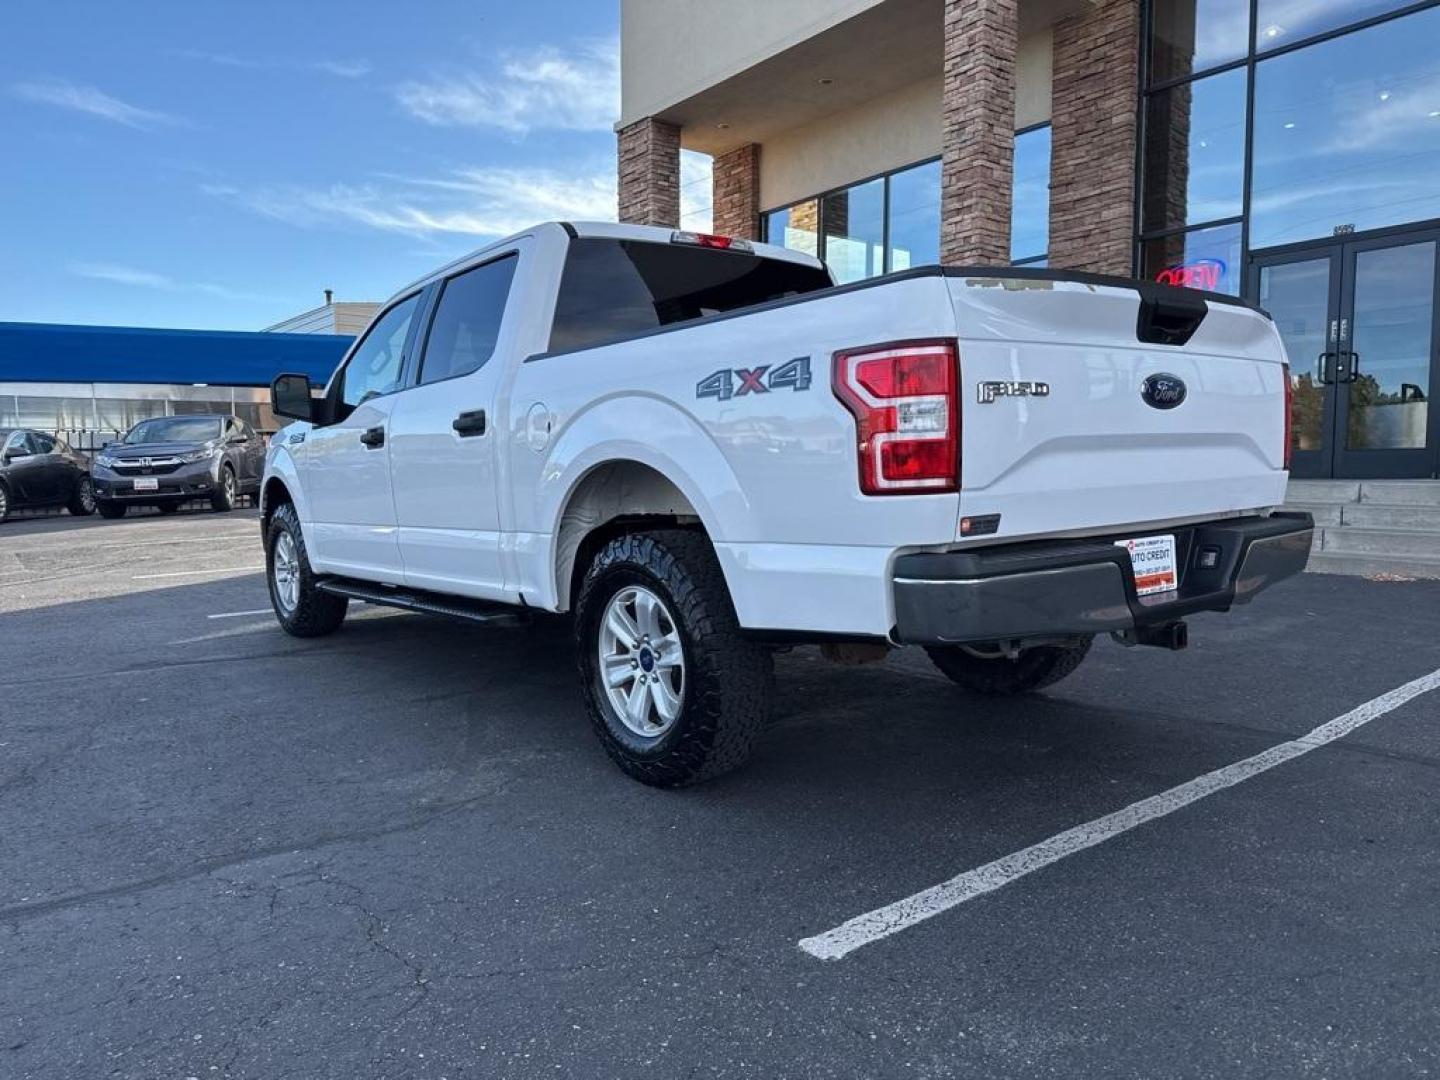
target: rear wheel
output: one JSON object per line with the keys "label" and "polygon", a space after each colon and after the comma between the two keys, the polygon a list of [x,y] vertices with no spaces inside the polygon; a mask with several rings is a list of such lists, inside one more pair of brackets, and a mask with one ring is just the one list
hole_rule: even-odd
{"label": "rear wheel", "polygon": [[1090,651],[1093,639],[1087,637],[1074,646],[1043,646],[1022,650],[1016,658],[1003,655],[986,656],[961,646],[930,647],[925,650],[937,668],[965,690],[982,695],[1005,696],[1035,691],[1053,685],[1074,672]]}
{"label": "rear wheel", "polygon": [[0,483],[0,522],[4,522],[9,516],[11,508],[11,504],[8,490],[3,483]]}
{"label": "rear wheel", "polygon": [[92,480],[87,476],[83,476],[77,483],[67,507],[70,513],[77,516],[87,516],[94,513],[96,509],[96,499]]}
{"label": "rear wheel", "polygon": [[678,787],[712,778],[744,764],[769,714],[773,692],[773,661],[770,651],[742,637],[724,578],[707,537],[680,529],[620,536],[603,546],[588,569],[576,603],[578,663],[586,702],[593,726],[609,756],[630,776],[653,786]]}
{"label": "rear wheel", "polygon": [[118,519],[124,517],[127,511],[126,504],[110,500],[97,500],[97,509],[101,517],[107,519]]}
{"label": "rear wheel", "polygon": [[323,592],[316,587],[315,576],[310,566],[298,517],[292,505],[286,502],[278,507],[271,518],[266,537],[267,579],[273,609],[282,628],[291,635],[304,638],[324,636],[337,630],[344,620],[349,605],[346,598]]}
{"label": "rear wheel", "polygon": [[211,499],[211,504],[214,511],[219,512],[228,512],[234,508],[237,497],[237,483],[235,473],[229,465],[223,465],[221,471],[218,486]]}

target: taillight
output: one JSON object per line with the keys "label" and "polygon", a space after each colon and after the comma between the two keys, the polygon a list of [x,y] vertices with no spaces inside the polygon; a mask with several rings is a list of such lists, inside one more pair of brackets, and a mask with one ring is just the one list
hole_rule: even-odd
{"label": "taillight", "polygon": [[835,394],[856,419],[860,489],[866,495],[895,495],[957,491],[959,487],[958,349],[955,341],[915,341],[836,353],[832,378]]}
{"label": "taillight", "polygon": [[1284,469],[1289,470],[1292,464],[1293,450],[1293,406],[1294,388],[1291,379],[1290,364],[1282,364],[1283,371],[1284,393],[1284,407],[1285,415],[1283,428],[1284,432],[1284,449],[1283,453]]}

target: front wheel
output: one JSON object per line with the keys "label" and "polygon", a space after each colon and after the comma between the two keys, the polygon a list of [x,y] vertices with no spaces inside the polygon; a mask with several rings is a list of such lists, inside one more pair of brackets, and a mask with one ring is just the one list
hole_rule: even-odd
{"label": "front wheel", "polygon": [[211,498],[212,509],[217,512],[228,512],[235,507],[238,491],[235,473],[228,464],[222,467],[218,486]]}
{"label": "front wheel", "polygon": [[310,566],[298,517],[292,505],[287,503],[276,508],[266,534],[267,580],[273,609],[282,628],[293,636],[305,638],[324,636],[337,630],[344,621],[348,606],[347,598],[320,591],[316,586],[315,576]]}
{"label": "front wheel", "polygon": [[1041,646],[1023,650],[1014,658],[1005,655],[985,656],[960,646],[928,647],[925,651],[939,670],[964,689],[974,693],[993,696],[1008,696],[1034,691],[1053,685],[1074,672],[1090,651],[1093,639],[1088,637],[1071,646]]}
{"label": "front wheel", "polygon": [[76,516],[88,516],[96,511],[96,499],[92,480],[87,476],[82,476],[77,483],[67,506],[69,513]]}
{"label": "front wheel", "polygon": [[578,663],[589,716],[605,750],[623,771],[644,783],[660,787],[677,787],[711,779],[745,763],[768,717],[773,695],[773,660],[770,651],[742,636],[722,572],[707,537],[695,531],[664,530],[620,536],[605,544],[588,568],[576,602]]}

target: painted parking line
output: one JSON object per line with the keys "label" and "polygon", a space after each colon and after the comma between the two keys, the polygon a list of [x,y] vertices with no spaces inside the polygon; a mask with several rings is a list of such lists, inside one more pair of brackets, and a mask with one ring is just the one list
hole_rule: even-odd
{"label": "painted parking line", "polygon": [[1420,696],[1440,688],[1440,669],[1366,702],[1302,736],[1061,833],[883,907],[855,917],[828,931],[799,941],[800,949],[821,960],[837,960],[857,949],[918,924],[974,898],[985,895],[1067,857],[1103,843],[1152,820],[1158,819],[1335,741]]}
{"label": "painted parking line", "polygon": [[210,569],[201,569],[132,576],[132,580],[148,580],[210,574],[235,573],[248,573],[264,571],[265,567],[261,566],[245,567]]}
{"label": "painted parking line", "polygon": [[272,613],[272,608],[266,608],[247,611],[232,612],[212,614],[208,615],[206,619],[215,620],[268,615]]}

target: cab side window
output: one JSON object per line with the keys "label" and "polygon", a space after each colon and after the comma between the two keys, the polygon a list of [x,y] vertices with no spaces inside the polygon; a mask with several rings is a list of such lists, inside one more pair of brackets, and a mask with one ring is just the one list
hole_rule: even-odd
{"label": "cab side window", "polygon": [[53,453],[55,448],[55,439],[48,435],[37,432],[30,432],[29,437],[32,453],[39,455]]}
{"label": "cab side window", "polygon": [[422,385],[468,374],[477,370],[489,360],[495,349],[518,259],[511,255],[474,268],[445,281],[428,334],[419,377]]}
{"label": "cab side window", "polygon": [[402,381],[404,345],[418,306],[419,294],[415,294],[392,307],[373,325],[340,374],[341,383],[338,394],[339,409],[336,419],[341,421],[369,398],[399,390]]}

